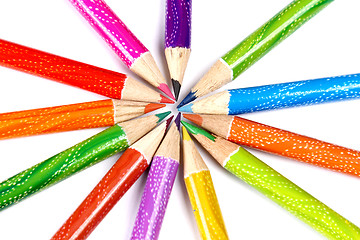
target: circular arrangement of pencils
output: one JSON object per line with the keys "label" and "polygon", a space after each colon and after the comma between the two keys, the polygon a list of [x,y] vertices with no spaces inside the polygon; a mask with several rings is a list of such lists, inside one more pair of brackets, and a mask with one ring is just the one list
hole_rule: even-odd
{"label": "circular arrangement of pencils", "polygon": [[[360,171],[360,150],[343,142],[320,137],[303,127],[295,131],[289,130],[284,117],[268,125],[268,119],[283,111],[294,115],[297,124],[321,121],[320,127],[330,132],[349,128],[345,114],[350,107],[339,113],[330,106],[349,104],[360,98],[360,74],[351,72],[335,73],[323,63],[318,63],[329,74],[299,79],[295,72],[294,78],[270,83],[262,81],[227,87],[236,80],[240,81],[259,60],[273,54],[275,47],[306,32],[301,30],[333,5],[334,0],[292,0],[266,17],[246,34],[241,33],[242,22],[236,20],[236,14],[255,10],[246,9],[247,5],[262,8],[254,3],[238,3],[232,7],[230,2],[215,4],[213,9],[220,12],[221,18],[191,0],[163,0],[156,10],[153,2],[111,4],[111,0],[65,0],[70,20],[64,14],[45,10],[52,8],[43,0],[39,0],[43,6],[42,11],[49,16],[42,19],[43,24],[53,14],[73,23],[76,30],[69,35],[75,43],[83,31],[88,31],[86,38],[98,37],[83,43],[86,48],[86,55],[95,52],[96,47],[104,46],[96,56],[99,60],[96,64],[65,56],[66,42],[53,40],[61,48],[56,54],[36,44],[5,36],[0,36],[0,68],[28,79],[30,84],[4,90],[24,105],[15,105],[9,97],[1,101],[10,106],[0,113],[0,147],[17,143],[13,159],[27,151],[23,144],[47,138],[52,140],[41,143],[36,151],[47,152],[47,145],[56,146],[69,136],[78,136],[54,153],[23,165],[19,162],[14,171],[0,170],[0,223],[5,230],[0,239],[48,239],[69,240],[92,239],[117,239],[120,235],[132,240],[185,239],[193,238],[205,240],[249,239],[349,239],[360,239],[355,200],[356,188],[344,184],[359,181]],[[286,59],[268,72],[276,72],[286,68],[306,73],[308,64],[304,61],[290,61],[294,54],[287,52]],[[65,103],[53,104],[52,96],[60,96],[38,86],[37,81],[65,89],[65,93],[59,92]],[[162,34],[154,40],[147,36],[158,15],[164,17],[159,21]],[[34,99],[38,98],[36,91],[47,94],[39,106],[29,105],[30,101],[21,94],[29,91]],[[308,44],[319,44],[309,35],[310,40],[296,46],[293,52],[306,51]],[[197,51],[209,43],[204,56],[192,60]],[[99,63],[108,55],[112,56],[106,63],[113,62],[115,66],[101,67]],[[212,63],[205,68],[200,60],[211,56]],[[92,100],[82,100],[76,93],[95,96]],[[323,107],[332,114],[311,114]],[[34,225],[43,213],[48,222]],[[199,68],[197,79],[191,80],[190,73]],[[318,57],[316,52],[306,52],[307,59]],[[6,232],[9,225],[16,225],[18,231]],[[328,125],[332,117],[345,120]],[[331,195],[326,198],[321,190],[329,188]],[[47,204],[36,201],[42,196],[47,196]],[[29,214],[18,215],[22,205]],[[348,44],[345,40],[331,50],[337,49]],[[336,205],[332,199],[343,198],[342,204]],[[203,35],[199,35],[193,28],[201,26]],[[338,62],[345,64],[352,59],[343,58]],[[27,10],[35,7],[36,3],[28,3]],[[307,179],[314,171],[318,176]],[[327,21],[317,25],[326,28]],[[216,25],[224,20],[227,26]],[[2,223],[2,214],[9,220]],[[52,214],[50,209],[56,209],[58,214]],[[110,227],[118,231],[105,232]],[[280,4],[266,3],[277,8]],[[62,27],[49,23],[54,29]],[[197,16],[202,13],[203,23]],[[38,234],[46,228],[46,234]],[[64,185],[65,190],[57,192]],[[102,236],[98,229],[105,231]]]}

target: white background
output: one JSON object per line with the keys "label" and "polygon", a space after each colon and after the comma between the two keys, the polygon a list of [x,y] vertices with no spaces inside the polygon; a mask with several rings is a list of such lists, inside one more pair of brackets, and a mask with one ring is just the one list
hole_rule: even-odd
{"label": "white background", "polygon": [[[360,52],[360,17],[359,12],[360,4],[359,0],[340,0],[332,3],[233,82],[221,89],[268,84],[356,73],[360,72],[359,60]],[[129,74],[136,78],[74,8],[65,0],[2,0],[0,7],[0,38],[94,65]],[[192,51],[180,98],[184,97],[189,90],[216,60],[288,4],[290,0],[224,0],[220,1],[193,1]],[[268,199],[225,171],[206,152],[200,151],[210,169],[230,239],[324,239],[317,232]],[[80,173],[5,210],[0,213],[0,239],[49,239],[72,213],[117,159],[117,155]],[[359,100],[340,102],[242,115],[249,119],[354,149],[359,149]],[[360,226],[359,203],[360,179],[253,150],[249,151],[355,224]],[[6,112],[104,99],[102,96],[20,72],[0,67],[0,112]],[[52,156],[97,133],[103,129],[93,129],[0,141],[0,182],[25,169]],[[152,53],[165,76],[169,77],[163,51],[164,38],[165,0],[141,1],[107,0],[110,6]],[[200,239],[185,188],[181,167],[168,206],[159,239]],[[142,176],[87,239],[129,239],[146,177]],[[175,112],[176,106],[167,106]]]}

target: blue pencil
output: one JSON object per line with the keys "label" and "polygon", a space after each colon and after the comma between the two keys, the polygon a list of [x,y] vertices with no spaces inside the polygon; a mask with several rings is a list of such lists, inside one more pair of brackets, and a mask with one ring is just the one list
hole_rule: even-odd
{"label": "blue pencil", "polygon": [[347,75],[325,78],[267,85],[245,88],[234,89],[221,92],[210,96],[203,99],[179,108],[179,111],[203,114],[223,114],[234,115],[258,111],[283,108],[305,105],[309,105],[340,100],[356,98],[360,98],[360,74]]}

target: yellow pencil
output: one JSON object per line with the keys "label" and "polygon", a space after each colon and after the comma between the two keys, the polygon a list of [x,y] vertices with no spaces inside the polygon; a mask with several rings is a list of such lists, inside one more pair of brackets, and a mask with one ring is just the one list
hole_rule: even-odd
{"label": "yellow pencil", "polygon": [[183,144],[184,174],[184,178],[187,190],[201,237],[204,240],[216,240],[214,239],[224,240],[228,239],[227,233],[220,208],[215,191],[209,169],[206,166],[184,126],[183,129]]}

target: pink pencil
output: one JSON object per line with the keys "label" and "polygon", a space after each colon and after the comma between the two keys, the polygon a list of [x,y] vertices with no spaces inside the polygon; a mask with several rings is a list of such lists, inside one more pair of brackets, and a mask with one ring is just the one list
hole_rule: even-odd
{"label": "pink pencil", "polygon": [[101,36],[109,45],[127,66],[134,72],[143,78],[151,84],[175,100],[175,99],[154,60],[154,59],[149,51],[114,13],[104,1],[100,0],[69,0],[90,24]]}

